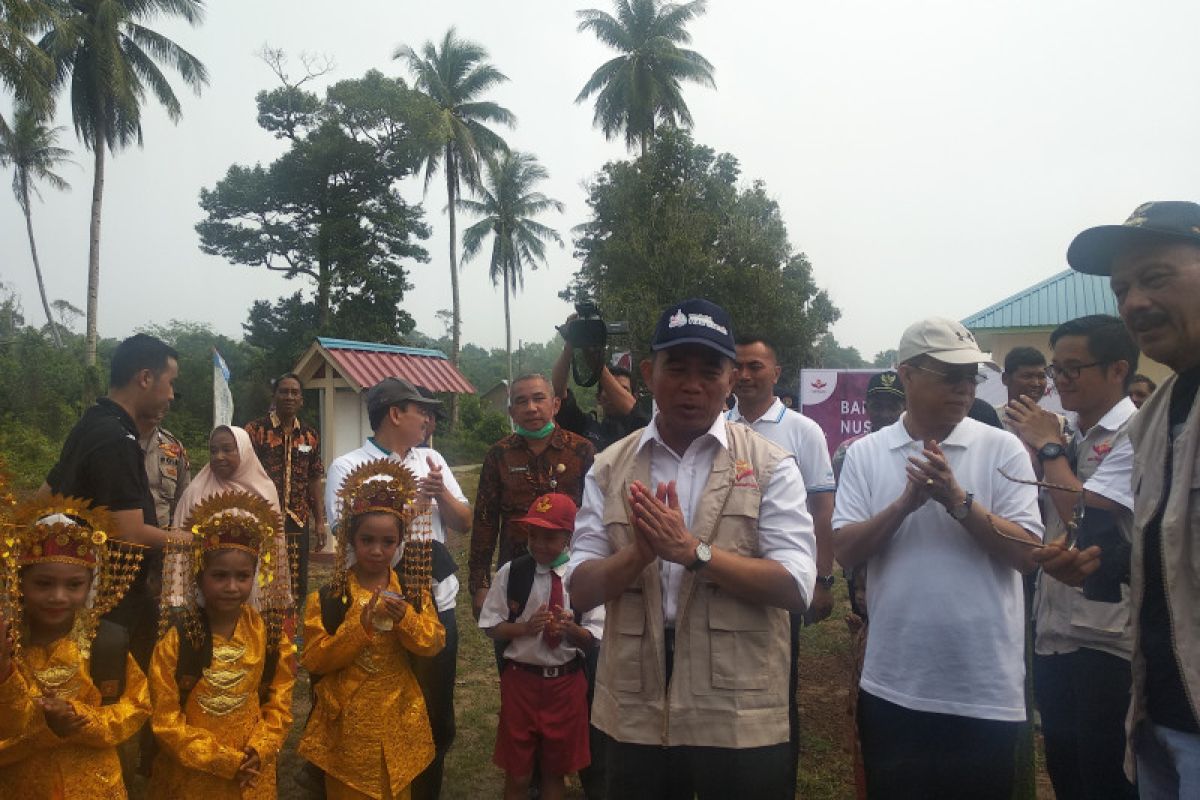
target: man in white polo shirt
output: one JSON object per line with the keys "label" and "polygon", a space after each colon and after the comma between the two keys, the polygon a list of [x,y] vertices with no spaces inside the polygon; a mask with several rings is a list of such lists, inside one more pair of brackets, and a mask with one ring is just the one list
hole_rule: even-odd
{"label": "man in white polo shirt", "polygon": [[1032,552],[1040,545],[1043,529],[1036,487],[1005,479],[1000,470],[1020,479],[1033,480],[1033,469],[1023,445],[1011,434],[968,419],[981,363],[995,369],[966,328],[951,320],[930,317],[907,328],[898,347],[898,373],[905,388],[907,411],[899,422],[860,440],[848,451],[837,494],[833,525],[836,556],[847,569],[866,563],[871,631],[860,685],[858,720],[869,796],[893,798],[1010,798],[1017,733],[1024,716],[1024,628],[1021,574],[1033,570]]}
{"label": "man in white polo shirt", "polygon": [[789,736],[793,776],[798,768],[800,748],[799,727],[799,710],[797,701],[799,632],[803,623],[813,624],[829,617],[833,606],[832,590],[835,580],[831,519],[833,513],[836,484],[825,436],[819,425],[788,407],[773,392],[782,372],[774,344],[760,334],[740,334],[736,340],[736,380],[733,391],[738,403],[727,413],[727,420],[744,423],[794,456],[798,464],[807,494],[807,507],[812,518],[817,550],[816,558],[817,578],[812,601],[804,614],[794,613],[790,615],[791,630]]}
{"label": "man in white polo shirt", "polygon": [[398,461],[417,477],[419,493],[432,502],[431,532],[434,539],[433,594],[440,620],[446,630],[446,646],[438,655],[428,658],[412,656],[414,671],[424,694],[436,750],[434,762],[413,781],[412,800],[439,797],[445,756],[456,734],[453,700],[458,637],[455,615],[456,597],[459,587],[452,558],[445,548],[445,526],[463,532],[471,526],[471,509],[446,460],[435,450],[418,446],[426,440],[440,401],[426,397],[409,381],[397,378],[385,378],[369,390],[366,397],[369,422],[374,433],[360,448],[335,459],[328,469],[326,484],[327,519],[335,523],[339,518],[340,505],[337,493],[348,474],[356,467],[369,461],[386,458]]}

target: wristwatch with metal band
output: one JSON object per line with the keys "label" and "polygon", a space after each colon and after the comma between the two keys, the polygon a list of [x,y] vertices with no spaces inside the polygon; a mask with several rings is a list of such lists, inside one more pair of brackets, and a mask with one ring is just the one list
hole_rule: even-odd
{"label": "wristwatch with metal band", "polygon": [[827,576],[817,576],[816,581],[817,585],[827,590],[832,590],[836,582],[836,574],[831,574]]}

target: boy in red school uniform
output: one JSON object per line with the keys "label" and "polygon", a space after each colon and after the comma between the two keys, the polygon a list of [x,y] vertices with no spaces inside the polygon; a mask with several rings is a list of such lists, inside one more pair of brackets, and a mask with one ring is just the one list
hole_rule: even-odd
{"label": "boy in red school uniform", "polygon": [[494,640],[507,641],[501,680],[501,707],[494,762],[506,771],[505,800],[526,799],[537,759],[543,800],[559,800],[565,793],[565,776],[590,764],[585,656],[602,635],[604,606],[577,616],[572,610],[566,587],[569,575],[567,545],[574,528],[576,506],[569,496],[555,493],[537,497],[526,516],[513,521],[527,526],[529,552],[502,566],[494,578],[479,618],[479,625]]}

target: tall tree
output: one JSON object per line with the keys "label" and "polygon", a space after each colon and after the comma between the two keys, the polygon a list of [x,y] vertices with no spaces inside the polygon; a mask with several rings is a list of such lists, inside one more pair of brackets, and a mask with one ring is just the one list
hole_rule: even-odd
{"label": "tall tree", "polygon": [[417,170],[438,132],[437,108],[426,96],[373,70],[360,79],[343,81],[329,87],[323,100],[293,83],[257,95],[259,125],[290,142],[290,149],[267,167],[233,165],[213,189],[201,189],[200,204],[207,217],[196,226],[202,251],[238,263],[280,272],[287,278],[310,279],[314,293],[312,314],[299,294],[275,305],[263,302],[257,316],[305,319],[306,332],[394,342],[412,329],[412,319],[398,308],[408,285],[405,260],[424,262],[429,258],[418,242],[430,236],[420,208],[404,202],[397,183]]}
{"label": "tall tree", "polygon": [[41,120],[36,112],[27,107],[20,107],[15,114],[12,127],[7,130],[0,129],[0,165],[13,166],[14,174],[12,184],[14,195],[25,216],[28,239],[41,301],[54,343],[59,349],[64,345],[48,300],[34,235],[31,212],[31,199],[33,195],[41,197],[35,182],[41,181],[58,190],[70,189],[68,183],[54,171],[62,163],[67,162],[70,151],[57,146],[57,135],[63,128],[50,126]]}
{"label": "tall tree", "polygon": [[596,94],[594,122],[610,140],[623,133],[628,149],[638,144],[644,156],[657,127],[662,124],[690,128],[694,122],[682,94],[681,82],[691,82],[715,88],[712,64],[697,52],[679,46],[692,42],[685,25],[706,11],[706,0],[695,0],[685,3],[669,3],[662,0],[615,0],[616,16],[597,9],[578,10],[580,32],[591,32],[604,44],[621,53],[595,70],[574,101],[579,104]]}
{"label": "tall tree", "polygon": [[539,263],[545,264],[545,243],[552,241],[564,246],[561,237],[555,231],[532,218],[549,210],[564,211],[564,204],[534,189],[537,184],[548,178],[548,173],[532,154],[507,151],[487,157],[485,178],[478,190],[479,200],[464,199],[459,201],[460,208],[483,218],[463,231],[463,264],[478,254],[490,233],[493,238],[489,275],[493,284],[503,284],[503,291],[508,379],[513,380],[510,303],[508,296],[524,286],[524,266],[535,270]]}
{"label": "tall tree", "polygon": [[208,81],[207,69],[197,58],[170,39],[142,24],[158,17],[178,17],[195,26],[203,20],[204,0],[74,0],[58,4],[39,45],[56,63],[56,90],[70,82],[71,111],[76,134],[95,157],[90,219],[85,362],[90,368],[96,366],[98,295],[99,291],[101,216],[105,171],[105,149],[114,154],[134,141],[143,144],[142,109],[148,89],[175,123],[182,117],[181,105],[159,64],[172,68],[197,94]]}
{"label": "tall tree", "polygon": [[[414,78],[415,87],[433,99],[441,110],[443,137],[438,148],[430,151],[425,162],[426,188],[438,169],[442,170],[447,186],[449,233],[449,263],[452,293],[451,361],[457,367],[461,338],[461,308],[458,274],[456,211],[463,183],[472,188],[479,184],[481,157],[506,148],[503,140],[486,123],[514,126],[516,118],[510,111],[494,102],[478,99],[486,92],[509,79],[487,61],[488,53],[480,44],[457,37],[455,27],[447,30],[439,46],[430,40],[418,51],[406,45],[396,48],[392,58],[404,61]],[[451,410],[456,417],[456,406]]]}
{"label": "tall tree", "polygon": [[722,305],[730,312],[735,330],[752,329],[775,340],[786,375],[811,362],[815,344],[840,314],[816,283],[806,256],[792,249],[779,207],[760,181],[740,186],[740,170],[735,157],[694,144],[686,132],[664,127],[656,136],[646,157],[606,164],[588,188],[589,219],[576,229],[575,253],[583,264],[562,296],[568,300],[594,299],[608,318],[628,320],[634,349],[650,341],[657,317],[665,306],[691,296],[702,296]]}

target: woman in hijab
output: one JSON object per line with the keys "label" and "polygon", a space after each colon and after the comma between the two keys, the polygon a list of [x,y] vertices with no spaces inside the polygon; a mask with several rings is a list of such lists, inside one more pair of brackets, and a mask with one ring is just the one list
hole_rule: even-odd
{"label": "woman in hijab", "polygon": [[[173,522],[174,529],[183,529],[195,506],[209,496],[235,489],[255,494],[267,500],[278,517],[276,525],[282,535],[282,516],[277,489],[256,455],[247,431],[240,427],[223,425],[214,429],[209,438],[209,461],[189,484],[177,505]],[[275,555],[277,573],[286,573],[288,566],[285,538],[281,535],[276,538],[278,551]],[[287,593],[288,607],[295,607],[290,588]],[[170,606],[180,605],[181,598],[168,598]],[[286,578],[283,585],[291,587],[291,576],[280,575]],[[178,565],[168,564],[167,569]]]}

